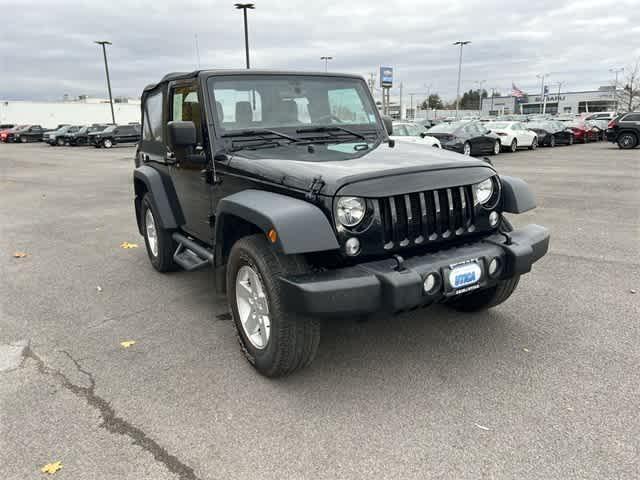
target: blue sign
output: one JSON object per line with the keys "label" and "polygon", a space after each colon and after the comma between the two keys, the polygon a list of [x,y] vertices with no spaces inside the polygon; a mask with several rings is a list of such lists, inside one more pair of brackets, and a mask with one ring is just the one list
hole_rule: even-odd
{"label": "blue sign", "polygon": [[388,67],[380,66],[380,86],[386,88],[391,88],[393,84],[393,67]]}

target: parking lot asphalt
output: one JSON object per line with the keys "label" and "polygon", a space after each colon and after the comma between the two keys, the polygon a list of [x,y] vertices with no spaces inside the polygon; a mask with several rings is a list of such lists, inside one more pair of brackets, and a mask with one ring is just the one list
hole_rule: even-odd
{"label": "parking lot asphalt", "polygon": [[[640,292],[640,150],[623,151],[608,142],[503,154],[492,160],[501,173],[524,177],[537,195],[537,210],[511,218],[516,226],[536,222],[551,229],[551,252],[537,263],[508,302],[483,314],[461,314],[440,306],[367,322],[345,319],[325,323],[318,357],[311,367],[285,379],[271,380],[259,376],[243,358],[235,338],[225,299],[215,294],[211,272],[160,274],[151,268],[134,220],[132,183],[133,149],[53,148],[42,144],[0,145],[0,368],[0,432],[0,470],[4,479],[42,478],[41,467],[60,460],[55,479],[412,479],[438,478],[633,479],[640,478]],[[122,242],[138,243],[139,248],[122,249]],[[125,349],[121,341],[137,342]]]}

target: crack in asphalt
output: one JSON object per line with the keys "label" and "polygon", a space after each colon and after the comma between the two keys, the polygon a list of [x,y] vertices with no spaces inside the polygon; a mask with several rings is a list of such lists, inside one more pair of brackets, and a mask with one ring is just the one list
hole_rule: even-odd
{"label": "crack in asphalt", "polygon": [[50,375],[57,379],[63,387],[78,397],[85,399],[90,406],[98,410],[102,419],[101,426],[111,433],[127,436],[133,440],[133,444],[139,446],[153,456],[155,460],[161,463],[171,472],[177,475],[180,480],[200,480],[192,468],[185,464],[150,437],[142,430],[118,416],[110,403],[95,393],[95,379],[91,373],[83,368],[79,362],[67,351],[59,350],[73,362],[78,371],[88,378],[89,386],[85,387],[74,384],[60,371],[48,367],[29,345],[25,350],[24,358],[29,358],[36,362],[38,371],[44,375]]}

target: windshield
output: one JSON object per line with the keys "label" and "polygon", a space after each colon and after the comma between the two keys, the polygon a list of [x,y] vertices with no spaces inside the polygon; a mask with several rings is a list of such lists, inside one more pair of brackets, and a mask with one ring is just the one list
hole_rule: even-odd
{"label": "windshield", "polygon": [[211,77],[208,82],[208,88],[214,100],[219,124],[224,132],[251,129],[273,129],[330,126],[366,127],[370,129],[377,124],[375,109],[364,82],[355,78],[268,75],[248,76]]}
{"label": "windshield", "polygon": [[456,131],[461,125],[457,123],[442,123],[430,128],[427,132],[430,133],[452,133]]}
{"label": "windshield", "polygon": [[111,131],[115,130],[116,126],[109,126],[102,130],[103,133],[113,132]]}
{"label": "windshield", "polygon": [[393,126],[394,136],[404,136],[419,137],[425,130],[423,127],[415,124],[397,124]]}
{"label": "windshield", "polygon": [[496,129],[507,129],[509,128],[511,124],[510,123],[502,122],[490,122],[487,126],[487,128]]}

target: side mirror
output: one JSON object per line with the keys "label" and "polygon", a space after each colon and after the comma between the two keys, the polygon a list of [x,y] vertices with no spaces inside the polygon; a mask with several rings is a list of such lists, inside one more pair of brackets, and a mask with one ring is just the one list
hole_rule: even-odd
{"label": "side mirror", "polygon": [[382,116],[382,119],[386,130],[389,136],[393,134],[393,121],[391,117],[387,116]]}
{"label": "side mirror", "polygon": [[168,141],[169,145],[172,149],[175,147],[186,147],[195,146],[197,142],[196,128],[194,122],[190,121],[171,121],[167,123],[168,131]]}
{"label": "side mirror", "polygon": [[425,138],[427,135],[427,133],[425,132],[421,132],[420,135],[421,138]]}
{"label": "side mirror", "polygon": [[490,130],[486,130],[485,134],[489,134],[493,131]]}

